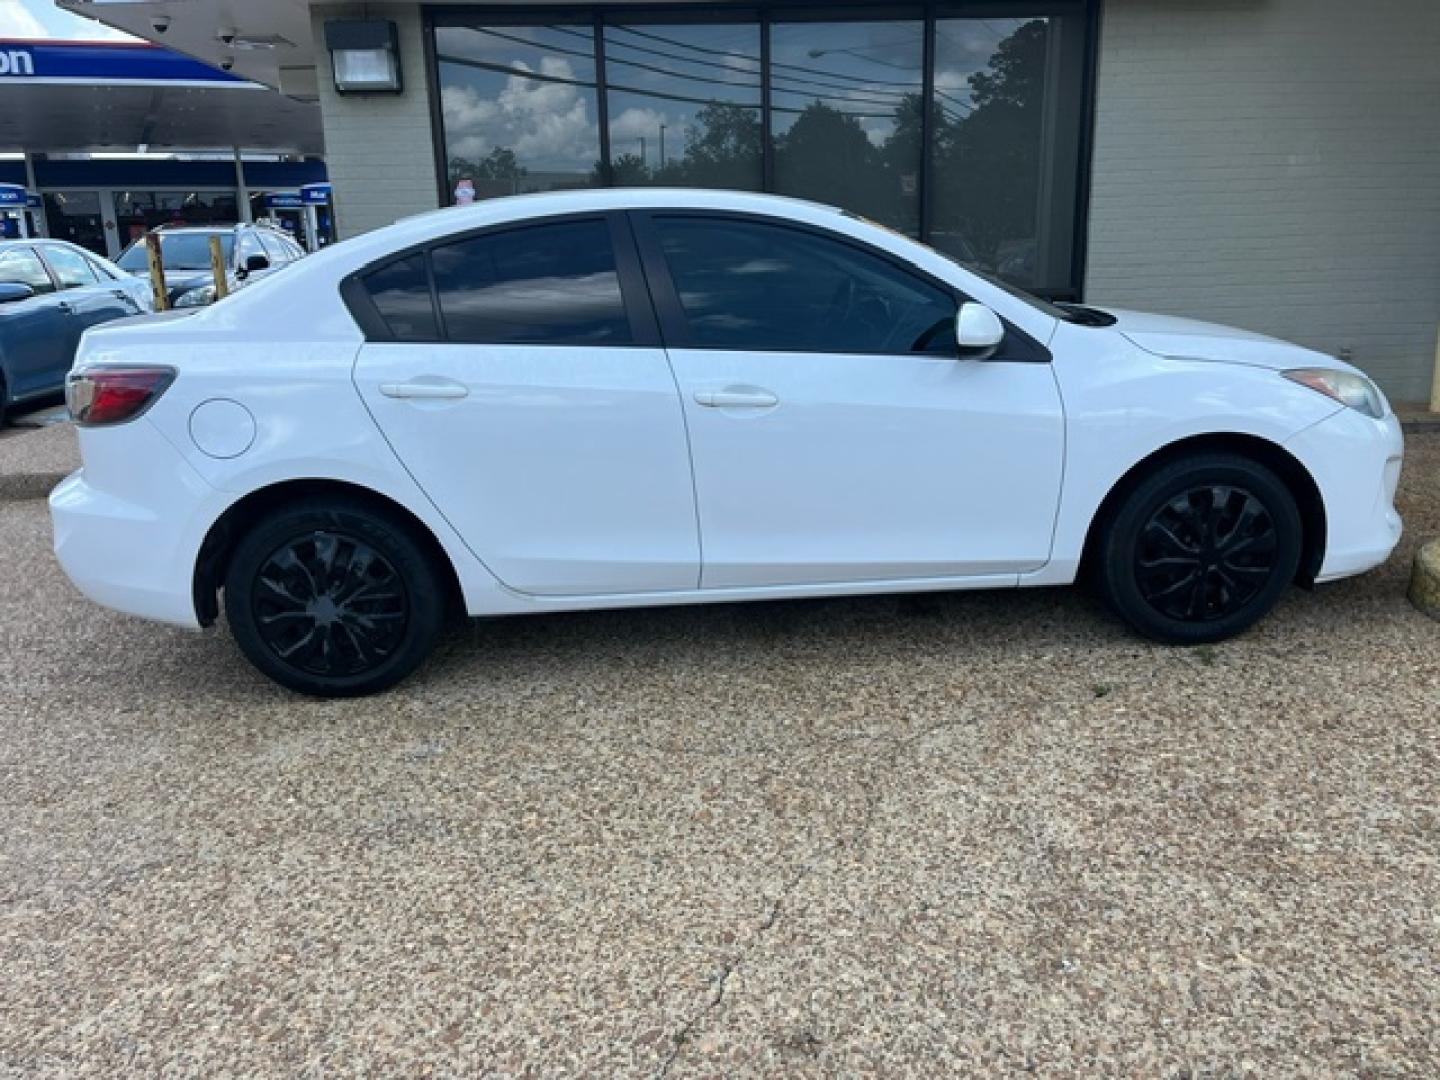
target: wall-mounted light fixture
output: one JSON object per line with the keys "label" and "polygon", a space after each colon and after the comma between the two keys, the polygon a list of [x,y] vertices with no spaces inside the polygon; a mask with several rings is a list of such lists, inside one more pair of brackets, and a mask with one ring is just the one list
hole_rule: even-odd
{"label": "wall-mounted light fixture", "polygon": [[398,93],[403,89],[396,23],[386,20],[338,20],[325,22],[326,45],[331,53],[335,86],[338,93]]}

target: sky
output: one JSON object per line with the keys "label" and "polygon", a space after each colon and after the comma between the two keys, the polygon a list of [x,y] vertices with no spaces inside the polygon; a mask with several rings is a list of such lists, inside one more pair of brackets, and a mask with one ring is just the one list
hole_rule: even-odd
{"label": "sky", "polygon": [[88,40],[106,40],[125,39],[126,36],[99,23],[61,10],[50,0],[0,0],[0,38]]}

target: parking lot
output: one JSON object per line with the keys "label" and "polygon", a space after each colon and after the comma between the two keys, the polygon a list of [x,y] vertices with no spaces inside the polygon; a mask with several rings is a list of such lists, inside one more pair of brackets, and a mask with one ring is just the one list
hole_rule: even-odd
{"label": "parking lot", "polygon": [[494,620],[454,630],[435,661],[394,694],[358,702],[308,702],[270,685],[241,660],[223,630],[197,635],[112,615],[80,599],[52,560],[43,501],[0,501],[0,650],[6,669],[0,687],[0,1071],[7,1074],[468,1075],[934,1075],[1032,1070],[1056,1075],[1434,1075],[1440,1068],[1440,629],[1403,598],[1416,542],[1440,534],[1440,431],[1411,435],[1401,498],[1408,537],[1383,571],[1290,598],[1257,631],[1224,646],[1175,651],[1138,642],[1078,590],[768,604]]}

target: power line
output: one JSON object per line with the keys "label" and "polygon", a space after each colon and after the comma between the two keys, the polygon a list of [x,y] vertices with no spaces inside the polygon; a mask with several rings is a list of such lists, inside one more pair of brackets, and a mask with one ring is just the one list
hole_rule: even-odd
{"label": "power line", "polygon": [[[846,87],[824,88],[839,90],[840,94],[819,94],[807,89],[793,89],[787,85],[772,82],[772,89],[778,92],[863,105],[869,104],[899,107],[909,95],[888,91]],[[730,81],[680,72],[616,56],[607,55],[606,64],[624,65],[664,76],[699,83],[746,89],[751,88]],[[572,56],[593,61],[593,53],[551,44],[540,44],[492,29],[476,27],[474,31],[488,36],[548,52]],[[750,102],[730,102],[745,107],[760,107],[760,100]],[[682,57],[671,57],[666,54],[659,54],[688,63],[698,63]],[[785,76],[786,83],[803,81],[791,76]],[[759,95],[761,87],[755,86],[754,91]],[[589,35],[576,34],[583,38]]]}
{"label": "power line", "polygon": [[[505,64],[437,54],[437,61],[545,82],[578,87],[592,90],[596,89],[596,83],[510,66]],[[607,82],[607,90],[652,97],[659,99],[706,106],[724,103],[712,98],[701,98],[687,95],[628,87]],[[858,119],[894,119],[894,112],[872,113],[837,110],[842,115]],[[772,111],[797,115],[802,114],[807,110],[772,106]],[[759,106],[737,106],[758,111]]]}

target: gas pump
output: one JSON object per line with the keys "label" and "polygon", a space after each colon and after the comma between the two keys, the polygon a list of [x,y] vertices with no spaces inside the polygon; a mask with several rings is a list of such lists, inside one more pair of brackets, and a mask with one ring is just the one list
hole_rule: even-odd
{"label": "gas pump", "polygon": [[37,234],[32,212],[39,203],[39,196],[32,196],[23,186],[12,184],[0,184],[0,239],[27,239]]}
{"label": "gas pump", "polygon": [[280,191],[266,193],[265,204],[269,216],[277,225],[298,241],[303,237],[304,212],[305,208],[300,191]]}
{"label": "gas pump", "polygon": [[334,218],[331,203],[332,191],[329,182],[305,184],[299,190],[305,209],[305,243],[308,251],[313,252],[334,242]]}

